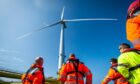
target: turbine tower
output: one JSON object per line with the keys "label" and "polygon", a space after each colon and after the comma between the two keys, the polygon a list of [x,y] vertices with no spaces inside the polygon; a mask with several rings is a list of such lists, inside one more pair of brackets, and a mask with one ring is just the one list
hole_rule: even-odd
{"label": "turbine tower", "polygon": [[65,56],[66,58],[65,53],[65,48],[64,44],[65,46],[64,41],[64,28],[66,28],[66,25],[64,21],[63,22],[64,18],[64,6],[62,11],[61,18],[61,22],[62,20],[61,25],[62,23],[61,27],[60,38],[60,44],[59,48],[60,46],[59,51],[59,55],[58,68],[58,72],[64,62],[65,60]]}
{"label": "turbine tower", "polygon": [[64,13],[65,7],[63,7],[60,20],[51,24],[46,26],[39,29],[34,30],[29,33],[27,33],[21,36],[16,38],[18,40],[28,36],[32,34],[41,30],[55,26],[59,24],[61,24],[60,40],[59,53],[58,68],[58,71],[60,69],[65,60],[65,56],[66,58],[65,53],[64,38],[64,30],[67,26],[66,27],[66,22],[71,22],[86,21],[93,21],[102,20],[100,21],[105,20],[106,21],[111,20],[115,21],[118,19],[106,18],[93,18],[79,19],[67,19],[69,20],[65,19],[64,18]]}

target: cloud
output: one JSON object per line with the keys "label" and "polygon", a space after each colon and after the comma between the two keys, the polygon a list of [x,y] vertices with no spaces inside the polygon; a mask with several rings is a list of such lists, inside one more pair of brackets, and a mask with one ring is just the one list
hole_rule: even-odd
{"label": "cloud", "polygon": [[0,64],[3,63],[8,63],[12,62],[10,63],[15,62],[24,62],[24,60],[18,57],[10,57],[10,58],[6,56],[0,56]]}
{"label": "cloud", "polygon": [[14,53],[15,54],[19,54],[21,52],[14,50],[10,50],[2,48],[0,50],[0,54],[5,53],[10,53],[8,54]]}
{"label": "cloud", "polygon": [[0,61],[3,62],[14,62],[15,61],[20,62],[24,62],[24,60],[22,60],[19,56],[21,55],[17,55],[21,53],[20,52],[16,50],[12,50],[1,48],[0,51]]}
{"label": "cloud", "polygon": [[41,8],[43,5],[44,0],[35,0],[35,6],[39,8]]}
{"label": "cloud", "polygon": [[25,61],[20,58],[14,57],[13,60],[20,62],[24,62]]}

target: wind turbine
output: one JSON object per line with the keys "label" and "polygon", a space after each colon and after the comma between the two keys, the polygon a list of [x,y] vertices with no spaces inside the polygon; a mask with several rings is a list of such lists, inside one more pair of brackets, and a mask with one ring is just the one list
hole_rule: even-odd
{"label": "wind turbine", "polygon": [[64,62],[65,60],[65,53],[64,38],[64,30],[67,26],[66,27],[66,22],[71,22],[86,21],[91,21],[104,20],[108,20],[106,21],[111,20],[115,21],[118,19],[104,18],[94,18],[80,19],[69,19],[71,20],[67,19],[64,19],[64,11],[65,7],[63,7],[60,20],[56,22],[55,22],[52,24],[46,26],[39,29],[33,30],[32,32],[28,33],[25,34],[21,36],[16,38],[18,40],[28,36],[38,31],[48,28],[55,26],[59,24],[61,24],[60,40],[59,53],[58,69],[59,70]]}

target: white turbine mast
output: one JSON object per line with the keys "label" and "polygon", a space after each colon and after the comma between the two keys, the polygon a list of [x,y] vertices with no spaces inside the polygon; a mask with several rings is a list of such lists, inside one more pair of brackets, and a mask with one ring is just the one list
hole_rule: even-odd
{"label": "white turbine mast", "polygon": [[59,24],[61,24],[60,40],[59,53],[58,68],[58,71],[60,69],[65,60],[65,53],[64,38],[64,28],[68,27],[66,26],[66,22],[72,22],[87,21],[99,21],[97,20],[103,21],[107,21],[111,20],[115,21],[118,19],[106,18],[92,18],[78,19],[69,19],[71,20],[67,19],[64,19],[64,15],[65,7],[63,7],[60,20],[57,21],[49,25],[43,27],[39,29],[34,30],[29,33],[27,33],[23,35],[16,38],[16,40],[19,40],[28,36],[32,34],[41,30],[55,26]]}

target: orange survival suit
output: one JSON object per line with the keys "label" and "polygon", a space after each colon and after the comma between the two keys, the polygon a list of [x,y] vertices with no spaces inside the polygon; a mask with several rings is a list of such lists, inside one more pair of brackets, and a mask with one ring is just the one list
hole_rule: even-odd
{"label": "orange survival suit", "polygon": [[107,84],[111,81],[113,80],[114,82],[114,84],[129,84],[125,78],[118,72],[117,67],[117,63],[111,66],[107,76],[105,77],[101,84]]}
{"label": "orange survival suit", "polygon": [[44,74],[43,67],[35,64],[33,64],[28,71],[24,74],[23,73],[21,80],[22,78],[22,83],[25,84],[45,84],[45,79]]}
{"label": "orange survival suit", "polygon": [[127,38],[133,45],[136,49],[140,50],[140,0],[136,0],[132,3],[131,3],[128,9],[127,19],[126,24],[126,30]]}
{"label": "orange survival suit", "polygon": [[[65,84],[92,84],[92,74],[90,70],[81,62],[77,59],[73,58],[74,59],[68,59],[67,63],[63,65],[60,71],[60,77],[57,79],[59,80]],[[86,83],[84,83],[84,79],[82,78],[86,77]]]}

